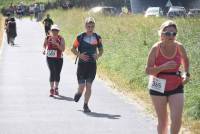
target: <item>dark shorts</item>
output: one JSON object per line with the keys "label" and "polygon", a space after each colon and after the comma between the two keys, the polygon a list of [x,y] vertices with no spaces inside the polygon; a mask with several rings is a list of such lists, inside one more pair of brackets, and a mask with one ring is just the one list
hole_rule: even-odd
{"label": "dark shorts", "polygon": [[45,33],[48,33],[50,31],[51,27],[45,26]]}
{"label": "dark shorts", "polygon": [[180,93],[184,93],[184,89],[183,91],[184,86],[182,85],[179,86],[175,89],[171,91],[165,91],[164,93],[156,92],[158,91],[149,90],[150,95],[159,96],[168,96]]}
{"label": "dark shorts", "polygon": [[77,75],[78,83],[81,84],[88,83],[92,83],[95,78],[96,74],[96,68],[97,70],[96,63],[92,63],[92,62],[90,63],[78,63],[77,71]]}

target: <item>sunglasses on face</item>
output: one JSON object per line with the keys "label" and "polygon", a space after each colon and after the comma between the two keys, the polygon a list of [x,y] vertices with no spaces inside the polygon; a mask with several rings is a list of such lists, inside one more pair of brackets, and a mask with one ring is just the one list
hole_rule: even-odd
{"label": "sunglasses on face", "polygon": [[96,26],[92,25],[88,25],[87,28],[94,28]]}
{"label": "sunglasses on face", "polygon": [[176,36],[177,33],[175,32],[165,32],[161,33],[164,34],[166,36]]}

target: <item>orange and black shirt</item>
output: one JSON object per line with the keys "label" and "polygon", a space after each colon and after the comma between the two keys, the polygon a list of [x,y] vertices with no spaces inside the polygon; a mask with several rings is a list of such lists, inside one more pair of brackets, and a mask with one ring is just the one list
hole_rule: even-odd
{"label": "orange and black shirt", "polygon": [[[90,58],[89,61],[86,62],[96,62],[96,61],[93,57],[93,55],[97,53],[97,47],[98,49],[103,48],[102,41],[101,37],[98,34],[94,33],[92,35],[88,35],[85,33],[81,33],[81,34],[77,36],[74,42],[74,45],[73,43],[74,48],[78,48],[78,50],[81,54],[82,53],[86,52],[86,56],[87,54]],[[80,59],[79,60],[79,63],[82,63],[85,62]]]}

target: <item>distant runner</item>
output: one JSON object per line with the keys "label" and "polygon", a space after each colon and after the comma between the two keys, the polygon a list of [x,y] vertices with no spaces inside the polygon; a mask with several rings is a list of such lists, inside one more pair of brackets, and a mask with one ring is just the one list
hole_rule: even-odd
{"label": "distant runner", "polygon": [[[102,56],[103,52],[103,47],[101,37],[96,33],[94,33],[95,23],[95,22],[94,18],[90,17],[88,17],[87,19],[86,17],[85,24],[86,32],[82,33],[83,34],[78,35],[74,42],[73,46],[71,50],[75,55],[79,57],[78,65],[77,70],[77,78],[79,86],[78,88],[78,92],[75,94],[74,99],[75,102],[78,102],[85,88],[86,88],[84,104],[84,107],[83,105],[84,112],[91,112],[91,111],[88,106],[88,104],[91,94],[91,89],[94,78],[95,80],[96,72],[96,68],[97,70],[96,64],[96,60],[98,60],[98,58]],[[98,51],[97,53],[97,49],[98,47]]]}
{"label": "distant runner", "polygon": [[53,24],[54,23],[52,19],[51,19],[49,14],[47,14],[47,16],[45,20],[43,22],[45,30],[46,36],[49,34],[50,29]]}
{"label": "distant runner", "polygon": [[63,63],[63,54],[62,54],[65,49],[65,42],[63,37],[59,35],[59,31],[60,31],[59,27],[56,25],[52,25],[51,29],[51,33],[46,37],[44,44],[44,49],[43,54],[46,54],[47,58],[47,62],[50,72],[50,80],[49,78],[50,84],[50,97],[53,97],[55,95],[59,95],[58,88],[60,80],[60,74],[62,69]]}

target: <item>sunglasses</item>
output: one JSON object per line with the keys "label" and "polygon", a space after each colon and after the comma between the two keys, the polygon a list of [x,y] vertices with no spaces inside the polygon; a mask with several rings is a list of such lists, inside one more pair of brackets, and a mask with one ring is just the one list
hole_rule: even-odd
{"label": "sunglasses", "polygon": [[88,25],[90,26],[87,26],[87,28],[94,28],[96,26],[92,25]]}
{"label": "sunglasses", "polygon": [[162,34],[164,34],[166,36],[176,36],[177,33],[175,32],[162,32]]}

